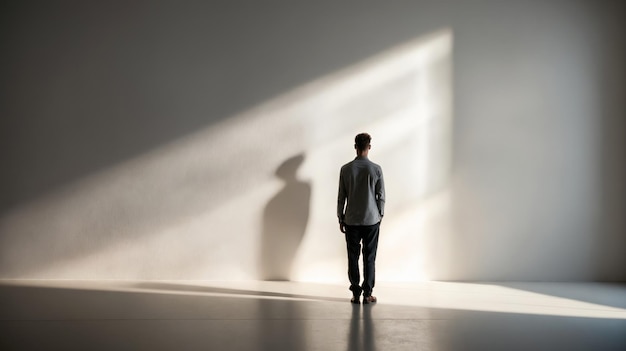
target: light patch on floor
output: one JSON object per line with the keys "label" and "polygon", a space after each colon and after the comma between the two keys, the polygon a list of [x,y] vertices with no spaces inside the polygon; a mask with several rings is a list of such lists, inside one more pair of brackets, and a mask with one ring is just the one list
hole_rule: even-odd
{"label": "light patch on floor", "polygon": [[[375,292],[381,304],[412,307],[540,315],[574,317],[626,319],[626,285],[594,283],[514,283],[516,289],[493,283],[426,282],[410,283],[384,283],[378,283]],[[106,280],[93,281],[81,280],[1,280],[0,285],[5,286],[40,287],[51,288],[181,295],[212,296],[224,296],[247,299],[267,299],[347,302],[350,296],[346,285],[296,282],[248,281],[152,281]],[[567,297],[573,291],[582,296],[593,297],[598,301],[594,303]],[[532,291],[549,287],[561,296],[543,294]]]}

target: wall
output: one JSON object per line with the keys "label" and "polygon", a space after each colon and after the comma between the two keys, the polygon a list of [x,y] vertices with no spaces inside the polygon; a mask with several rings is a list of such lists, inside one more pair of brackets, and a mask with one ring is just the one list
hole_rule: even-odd
{"label": "wall", "polygon": [[459,31],[456,41],[456,123],[454,188],[456,192],[453,246],[451,264],[454,278],[539,280],[560,279],[624,279],[623,267],[626,230],[624,223],[624,175],[624,104],[619,101],[624,92],[624,46],[617,37],[623,25],[611,15],[624,7],[616,2],[527,2],[514,4],[493,2],[486,11],[487,19],[469,7],[466,20],[471,30]]}
{"label": "wall", "polygon": [[82,3],[3,4],[0,69],[3,77],[0,131],[0,152],[3,170],[0,174],[0,278],[245,279],[283,279],[344,281],[345,251],[334,216],[336,178],[339,167],[353,156],[352,137],[365,129],[374,136],[371,158],[384,167],[389,196],[379,258],[379,280],[455,279],[460,280],[626,280],[626,256],[624,136],[624,44],[621,38],[623,5],[616,1],[442,1],[362,5],[325,2],[305,5],[274,1],[266,4]]}

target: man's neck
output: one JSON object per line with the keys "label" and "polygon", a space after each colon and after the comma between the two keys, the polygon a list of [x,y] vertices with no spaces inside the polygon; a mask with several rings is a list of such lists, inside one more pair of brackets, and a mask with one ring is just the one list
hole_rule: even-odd
{"label": "man's neck", "polygon": [[365,151],[360,151],[362,152],[357,151],[357,157],[362,158],[367,158],[368,156],[368,152],[367,150]]}

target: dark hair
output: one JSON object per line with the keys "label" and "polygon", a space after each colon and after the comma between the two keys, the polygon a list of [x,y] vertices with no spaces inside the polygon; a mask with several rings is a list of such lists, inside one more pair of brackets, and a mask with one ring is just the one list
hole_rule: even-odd
{"label": "dark hair", "polygon": [[355,147],[358,151],[362,151],[367,149],[370,144],[371,138],[370,134],[365,133],[361,133],[355,136]]}

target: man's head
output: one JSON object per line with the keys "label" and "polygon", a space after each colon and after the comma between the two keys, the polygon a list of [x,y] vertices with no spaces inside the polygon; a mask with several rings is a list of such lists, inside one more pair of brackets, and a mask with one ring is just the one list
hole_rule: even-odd
{"label": "man's head", "polygon": [[370,145],[371,137],[369,134],[365,133],[361,133],[355,136],[355,144],[354,146],[357,152],[357,154],[363,154],[363,153],[367,154],[371,146]]}

